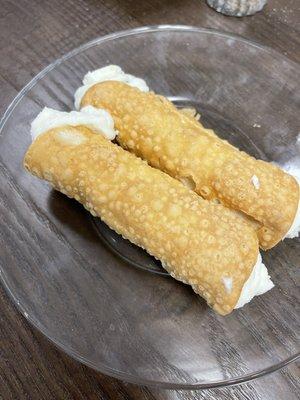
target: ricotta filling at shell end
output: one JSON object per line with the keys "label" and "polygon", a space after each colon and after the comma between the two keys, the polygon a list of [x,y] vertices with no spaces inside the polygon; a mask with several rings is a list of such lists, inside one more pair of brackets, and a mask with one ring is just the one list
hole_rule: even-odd
{"label": "ricotta filling at shell end", "polygon": [[106,111],[101,109],[97,109],[91,106],[87,106],[78,111],[65,112],[45,107],[36,117],[31,124],[31,136],[33,141],[41,134],[51,129],[57,128],[61,126],[78,126],[82,125],[91,129],[95,132],[101,134],[109,140],[113,140],[116,136],[117,132],[114,128],[114,121],[110,114]]}
{"label": "ricotta filling at shell end", "polygon": [[263,264],[261,255],[259,253],[256,264],[253,268],[251,273],[248,279],[245,283],[243,287],[238,301],[235,307],[235,309],[243,307],[244,305],[248,303],[256,296],[263,294],[268,291],[274,287],[274,285],[268,273],[266,266]]}
{"label": "ricotta filling at shell end", "polygon": [[144,80],[142,79],[126,73],[119,66],[113,65],[108,65],[108,66],[92,71],[88,72],[84,77],[82,83],[84,84],[76,90],[74,97],[74,102],[76,110],[80,109],[80,104],[83,97],[89,88],[98,83],[108,81],[118,81],[123,82],[142,91],[147,92],[149,91],[149,88]]}

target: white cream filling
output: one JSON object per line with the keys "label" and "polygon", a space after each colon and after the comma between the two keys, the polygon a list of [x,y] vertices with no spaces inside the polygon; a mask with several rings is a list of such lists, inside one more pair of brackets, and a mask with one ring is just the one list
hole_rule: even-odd
{"label": "white cream filling", "polygon": [[253,175],[251,179],[251,181],[254,187],[258,190],[260,187],[260,183],[259,178],[255,175]]}
{"label": "white cream filling", "polygon": [[89,88],[98,83],[106,81],[118,81],[123,82],[129,85],[137,88],[142,91],[147,92],[149,91],[149,88],[144,80],[129,74],[126,74],[119,66],[113,65],[109,65],[107,66],[87,73],[84,77],[82,82],[83,86],[79,87],[76,91],[74,97],[75,101],[74,102],[76,110],[80,109],[80,104],[83,97]]}
{"label": "white cream filling", "polygon": [[222,280],[225,287],[227,293],[230,294],[232,292],[232,288],[233,282],[231,277],[223,277]]}
{"label": "white cream filling", "polygon": [[274,287],[274,285],[268,273],[266,266],[262,263],[262,259],[260,253],[259,253],[256,264],[253,268],[251,273],[248,279],[243,286],[241,294],[237,303],[234,309],[240,308],[252,300],[254,296],[260,295],[268,291]]}
{"label": "white cream filling", "polygon": [[69,126],[76,126],[83,125],[104,136],[109,140],[113,140],[116,136],[117,132],[114,128],[114,121],[110,114],[106,111],[101,109],[97,109],[91,106],[87,106],[79,111],[64,112],[45,107],[31,123],[31,132],[32,140],[35,140],[37,136],[51,129],[66,125]]}

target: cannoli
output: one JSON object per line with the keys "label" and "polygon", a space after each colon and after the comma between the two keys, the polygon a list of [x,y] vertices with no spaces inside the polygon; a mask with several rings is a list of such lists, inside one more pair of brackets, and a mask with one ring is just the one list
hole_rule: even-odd
{"label": "cannoli", "polygon": [[205,128],[194,118],[181,112],[168,100],[149,91],[146,84],[141,85],[140,78],[138,86],[133,80],[127,82],[112,74],[106,82],[104,78],[98,84],[97,80],[102,74],[101,69],[88,75],[89,85],[82,86],[75,94],[76,107],[91,105],[109,111],[114,119],[116,128],[119,132],[117,140],[123,148],[127,149],[146,160],[154,167],[158,168],[184,183],[205,199],[218,201],[228,207],[246,214],[256,225],[260,246],[264,249],[270,249],[283,238],[297,236],[300,228],[299,185],[295,178],[270,163],[255,159],[221,139],[211,130]]}
{"label": "cannoli", "polygon": [[[202,296],[217,313],[224,315],[250,301],[253,296],[263,293],[272,288],[273,284],[259,254],[258,241],[255,232],[235,213],[221,205],[205,200],[173,178],[161,171],[151,167],[144,161],[110,141],[117,133],[113,129],[109,115],[105,112],[88,107],[79,112],[65,113],[45,108],[32,124],[32,132],[33,142],[25,155],[24,164],[25,168],[37,177],[47,180],[56,189],[81,203],[94,217],[99,217],[114,230],[161,261],[165,269],[176,279],[192,286],[195,292]],[[93,125],[99,112],[99,121],[95,130]]]}

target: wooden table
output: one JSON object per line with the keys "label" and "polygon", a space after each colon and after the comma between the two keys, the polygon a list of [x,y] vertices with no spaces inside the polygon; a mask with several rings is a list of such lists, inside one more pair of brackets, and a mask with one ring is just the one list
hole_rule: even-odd
{"label": "wooden table", "polygon": [[[145,1],[123,0],[67,0],[63,1],[55,0],[2,0],[0,10],[0,35],[1,40],[0,55],[0,109],[1,115],[19,90],[40,70],[68,51],[93,38],[115,31],[151,24],[185,24],[218,29],[236,33],[269,46],[283,53],[289,58],[300,63],[300,0],[269,0],[268,4],[262,12],[254,16],[240,19],[225,17],[216,13],[207,6],[204,0],[151,0]],[[223,389],[192,392],[169,391],[140,387],[124,383],[97,373],[73,360],[58,350],[43,336],[29,325],[19,313],[0,286],[1,309],[0,318],[0,399],[39,399],[137,399],[141,400],[168,399],[281,399],[290,400],[299,398],[300,386],[299,364],[294,364],[276,373],[244,385]]]}

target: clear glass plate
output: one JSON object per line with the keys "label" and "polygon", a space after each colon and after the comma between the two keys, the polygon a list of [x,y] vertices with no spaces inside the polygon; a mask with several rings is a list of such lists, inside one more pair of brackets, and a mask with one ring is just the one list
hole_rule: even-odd
{"label": "clear glass plate", "polygon": [[299,357],[299,239],[285,241],[262,256],[276,285],[274,289],[226,317],[217,316],[189,287],[170,278],[153,259],[113,234],[103,224],[96,222],[79,204],[52,190],[48,184],[29,175],[22,167],[23,156],[30,142],[30,122],[44,106],[67,110],[73,108],[73,94],[87,71],[112,63],[120,65],[126,72],[145,78],[152,89],[170,98],[179,106],[193,106],[200,113],[204,124],[215,129],[223,137],[256,157],[275,162],[296,172],[300,171],[296,143],[299,126],[299,96],[300,74],[298,66],[279,54],[238,37],[210,30],[179,26],[144,27],[97,39],[73,51],[46,68],[23,89],[12,103],[1,122],[0,149],[1,233],[3,245],[1,249],[1,276],[2,282],[24,316],[53,342],[70,355],[97,370],[126,381],[169,388],[207,388],[243,382],[271,372]]}

